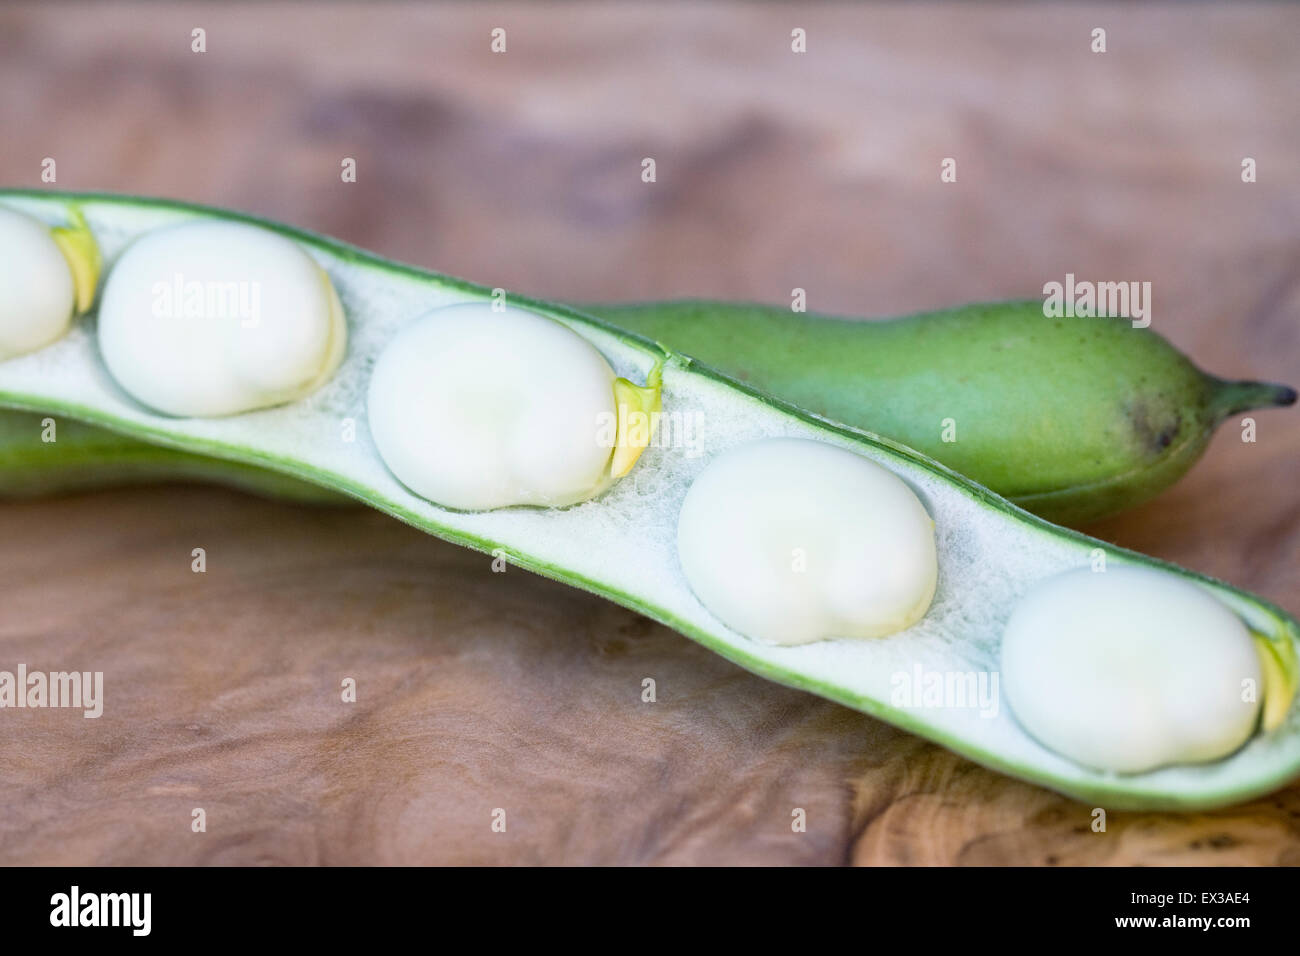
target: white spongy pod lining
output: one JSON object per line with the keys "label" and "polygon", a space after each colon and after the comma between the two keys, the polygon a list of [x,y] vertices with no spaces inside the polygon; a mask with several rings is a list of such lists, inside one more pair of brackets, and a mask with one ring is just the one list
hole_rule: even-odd
{"label": "white spongy pod lining", "polygon": [[119,385],[141,403],[168,414],[180,416],[222,416],[287,402],[306,393],[339,364],[346,332],[328,279],[299,245],[269,230],[241,223],[200,221],[161,228],[141,236],[120,255],[109,273],[99,308],[99,341],[105,363]]}
{"label": "white spongy pod lining", "polygon": [[55,241],[48,226],[38,220],[5,206],[0,206],[0,360],[44,347],[64,334],[72,318],[75,298],[74,280],[67,261]]}

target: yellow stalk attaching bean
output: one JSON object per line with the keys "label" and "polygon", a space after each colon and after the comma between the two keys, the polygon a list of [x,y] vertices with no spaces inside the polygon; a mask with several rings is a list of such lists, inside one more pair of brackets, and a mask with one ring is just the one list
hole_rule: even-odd
{"label": "yellow stalk attaching bean", "polygon": [[617,427],[615,444],[609,472],[613,480],[626,476],[653,439],[662,405],[662,363],[657,363],[648,374],[645,385],[639,386],[625,378],[616,378],[613,385],[615,406],[617,410]]}
{"label": "yellow stalk attaching bean", "polygon": [[51,234],[67,262],[72,273],[75,295],[75,312],[79,315],[88,311],[93,304],[102,266],[102,255],[92,233],[80,211],[74,208],[69,215],[73,225],[51,229]]}
{"label": "yellow stalk attaching bean", "polygon": [[1283,724],[1300,689],[1300,664],[1297,660],[1296,648],[1293,644],[1275,641],[1253,631],[1252,638],[1261,663],[1264,683],[1264,697],[1261,718],[1261,726],[1264,731],[1274,731]]}

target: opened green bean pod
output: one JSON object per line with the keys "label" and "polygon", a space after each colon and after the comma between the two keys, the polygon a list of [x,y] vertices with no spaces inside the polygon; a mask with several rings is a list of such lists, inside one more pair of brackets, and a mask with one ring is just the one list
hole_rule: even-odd
{"label": "opened green bean pod", "polygon": [[[347,494],[444,539],[485,551],[645,613],[756,673],[871,713],[1002,771],[1110,807],[1207,807],[1243,800],[1280,786],[1300,772],[1300,722],[1295,707],[1297,622],[1279,608],[1237,589],[1048,524],[907,447],[808,413],[695,364],[688,357],[563,307],[517,297],[500,308],[486,289],[384,260],[322,237],[241,216],[162,202],[10,194],[5,200],[24,214],[56,227],[79,209],[110,265],[99,315],[41,348],[0,362],[0,403],[16,409],[80,419],[149,442],[296,477]],[[294,292],[295,309],[252,317],[228,305],[251,266],[226,244],[234,226],[259,232],[255,241],[289,262],[301,251],[321,272],[295,267],[256,276],[266,296]],[[896,676],[917,671],[934,675],[1007,674],[1007,706],[990,711],[958,701],[900,698]],[[178,262],[193,274],[173,284],[196,308],[163,307],[166,334],[148,334]],[[220,310],[200,298],[222,289]],[[172,361],[190,374],[165,378]]]}

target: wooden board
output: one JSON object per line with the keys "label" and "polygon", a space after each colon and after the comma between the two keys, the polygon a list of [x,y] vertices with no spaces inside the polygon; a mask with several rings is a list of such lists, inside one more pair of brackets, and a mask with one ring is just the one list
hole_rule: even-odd
{"label": "wooden board", "polygon": [[[1063,275],[1153,282],[1154,327],[1219,375],[1300,378],[1299,12],[1288,6],[1068,7],[602,6],[104,5],[6,5],[0,13],[0,183],[37,187],[43,157],[56,158],[59,187],[159,194],[243,208],[484,283],[569,301],[703,295],[784,303],[797,285],[817,310],[879,316],[978,299],[1031,295]],[[203,487],[151,487],[0,506],[0,668],[104,670],[107,701],[97,721],[56,710],[0,712],[0,863],[608,863],[1111,864],[1300,863],[1300,785],[1240,808],[1195,815],[1109,813],[1106,833],[1092,832],[1092,808],[1007,779],[857,713],[758,680],[633,613],[519,571],[493,574],[488,561],[365,511],[301,509]],[[1257,414],[1258,442],[1246,445],[1231,424],[1181,485],[1148,506],[1090,529],[1104,538],[1219,576],[1300,612],[1300,427],[1294,410]],[[942,158],[958,159],[958,182],[939,183]],[[1109,53],[1090,53],[1092,28],[1106,28]],[[1241,183],[1242,157],[1257,159],[1259,182]],[[507,53],[491,54],[489,31],[507,29]],[[808,30],[808,53],[790,52],[792,28]],[[358,182],[339,181],[345,156],[357,158]],[[641,702],[642,678],[656,679],[658,703]],[[645,156],[657,159],[658,182],[640,181]],[[194,547],[207,549],[207,573],[190,571]],[[206,29],[207,53],[190,52],[193,28]],[[207,833],[191,832],[192,809],[206,810]],[[807,833],[791,832],[793,809],[807,811]],[[343,704],[339,685],[351,677],[359,700]],[[491,831],[493,809],[506,810],[507,832]]]}

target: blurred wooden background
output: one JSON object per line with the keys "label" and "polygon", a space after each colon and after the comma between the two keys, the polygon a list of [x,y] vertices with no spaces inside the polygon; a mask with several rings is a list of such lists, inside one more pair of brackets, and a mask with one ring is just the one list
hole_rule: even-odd
{"label": "blurred wooden background", "polygon": [[[1156,328],[1213,372],[1296,382],[1300,375],[1299,9],[1285,6],[1089,7],[675,5],[102,4],[7,4],[0,13],[0,183],[37,187],[43,157],[57,159],[58,188],[136,191],[231,206],[332,234],[380,253],[496,285],[572,302],[702,295],[783,303],[801,285],[812,309],[869,316],[1037,292],[1062,275],[1152,281]],[[989,772],[867,717],[752,677],[641,617],[523,572],[493,575],[486,560],[371,513],[286,507],[215,488],[151,487],[0,506],[0,668],[105,670],[107,703],[97,722],[62,711],[0,711],[0,863],[1300,863],[1300,786],[1233,810],[1181,816],[1111,812],[1106,834],[1090,832],[1090,808]],[[1203,463],[1150,506],[1090,529],[1102,537],[1219,576],[1300,612],[1300,430],[1294,410],[1260,413],[1257,445],[1225,426]],[[939,161],[957,158],[958,183],[939,184]],[[340,704],[339,681],[355,677],[360,701]],[[194,546],[208,549],[208,574],[189,572]],[[340,183],[342,157],[358,159],[358,183]],[[659,704],[639,702],[644,676],[657,679]],[[1107,29],[1109,53],[1090,53],[1092,28]],[[808,810],[808,833],[791,833],[791,807]],[[1258,183],[1240,182],[1242,157],[1258,160]],[[643,156],[657,158],[658,183],[640,182]],[[489,52],[491,28],[507,29],[507,53]],[[808,53],[790,52],[791,28],[807,29]],[[192,808],[207,810],[208,833],[190,833]],[[207,30],[207,53],[190,52],[192,28]],[[507,809],[507,833],[490,832],[495,807]]]}

